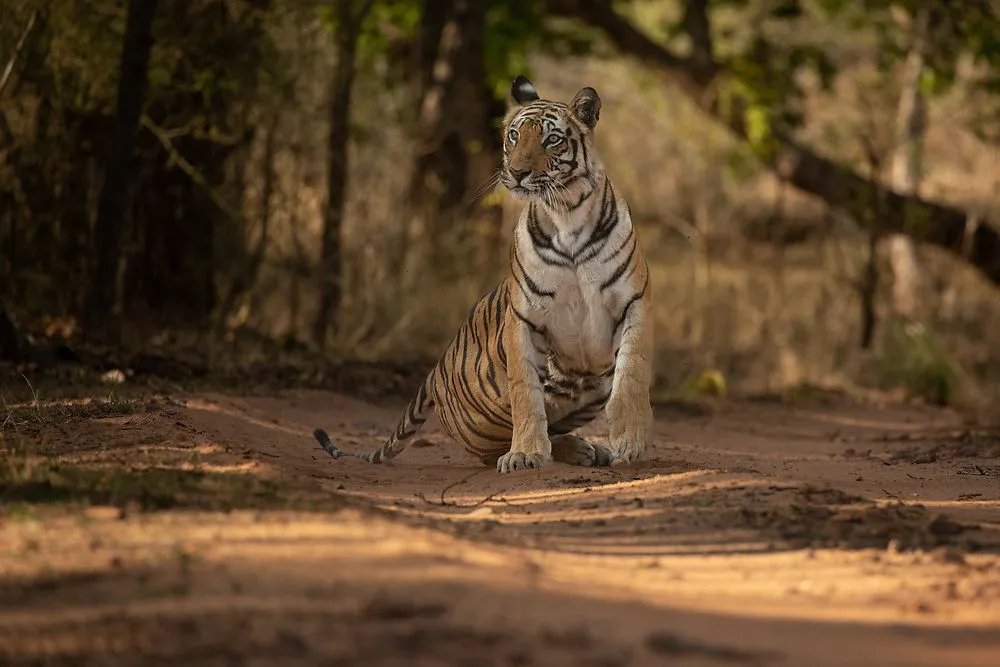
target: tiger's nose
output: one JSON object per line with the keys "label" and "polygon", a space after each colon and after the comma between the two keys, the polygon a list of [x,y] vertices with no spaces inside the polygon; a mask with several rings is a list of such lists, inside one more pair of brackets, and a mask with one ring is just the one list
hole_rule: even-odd
{"label": "tiger's nose", "polygon": [[531,171],[530,169],[523,170],[519,170],[511,168],[509,169],[509,173],[516,183],[520,183],[525,178],[530,175]]}

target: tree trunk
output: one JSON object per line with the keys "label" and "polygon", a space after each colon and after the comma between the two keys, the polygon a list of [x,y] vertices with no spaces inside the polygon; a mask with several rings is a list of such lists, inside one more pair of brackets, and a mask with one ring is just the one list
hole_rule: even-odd
{"label": "tree trunk", "polygon": [[14,51],[9,59],[0,76],[0,96],[2,96],[5,90],[12,79],[12,76],[19,57],[24,49],[35,26],[39,15],[39,10],[36,9],[31,13],[24,29],[15,46]]}
{"label": "tree trunk", "polygon": [[[708,114],[742,139],[748,138],[744,109],[738,104],[723,106],[713,91],[714,79],[725,71],[717,62],[703,73],[692,59],[679,58],[649,38],[602,0],[549,0],[550,9],[562,15],[580,19],[599,29],[620,52],[633,57],[661,73],[664,78]],[[975,267],[991,282],[1000,286],[1000,231],[987,224],[980,224],[970,233],[971,243],[967,243],[967,214],[955,208],[888,191],[885,198],[885,219],[881,221],[883,232],[903,232],[915,240],[939,246],[957,255]],[[814,153],[775,128],[770,129],[777,148],[766,158],[768,166],[785,181],[826,201],[829,205],[843,209],[862,224],[870,218],[864,212],[872,184],[853,170]]]}
{"label": "tree trunk", "polygon": [[3,303],[4,302],[0,302],[0,360],[11,361],[20,361],[25,358],[27,351],[27,343],[9,315]]}
{"label": "tree trunk", "polygon": [[322,234],[319,273],[319,306],[312,331],[314,343],[322,349],[332,324],[335,330],[342,294],[342,254],[341,237],[346,195],[348,164],[349,119],[351,91],[356,71],[356,49],[361,22],[372,6],[372,1],[364,2],[359,8],[354,1],[341,0],[338,6],[337,22],[336,63],[333,74],[328,147],[328,192]]}
{"label": "tree trunk", "polygon": [[263,170],[261,187],[259,216],[260,224],[260,237],[250,254],[238,269],[220,302],[216,316],[216,335],[221,336],[229,324],[230,318],[241,309],[241,305],[257,284],[270,241],[271,202],[274,197],[277,178],[275,160],[277,149],[277,127],[280,117],[279,108],[271,110],[267,124],[264,128],[264,153],[261,160]]}
{"label": "tree trunk", "polygon": [[116,302],[117,283],[126,211],[129,200],[132,170],[131,163],[148,81],[148,62],[153,39],[152,28],[158,0],[130,0],[123,43],[118,86],[116,124],[112,135],[104,182],[99,201],[94,243],[96,255],[85,318],[88,333],[104,330],[113,314]]}
{"label": "tree trunk", "polygon": [[423,87],[416,131],[416,142],[413,170],[409,186],[409,205],[412,215],[408,232],[410,244],[407,274],[412,280],[430,268],[437,278],[448,279],[457,247],[468,243],[468,232],[476,227],[467,218],[476,213],[470,194],[486,181],[498,165],[499,133],[491,121],[499,111],[485,82],[485,3],[474,0],[425,0],[421,40],[421,79]]}
{"label": "tree trunk", "polygon": [[[903,67],[900,94],[897,110],[895,150],[892,159],[892,186],[899,195],[917,196],[921,175],[921,159],[927,122],[927,104],[919,85],[924,66],[924,54],[931,11],[924,4],[913,18],[913,38]],[[896,313],[907,320],[919,317],[919,305],[926,286],[914,241],[903,232],[889,235],[887,243],[893,276],[893,303]]]}
{"label": "tree trunk", "polygon": [[867,228],[868,236],[866,264],[859,284],[861,330],[860,335],[860,345],[862,349],[871,349],[874,339],[877,321],[876,302],[879,281],[878,266],[878,244],[883,236],[880,232],[886,191],[881,185],[881,161],[876,151],[870,148],[868,156],[871,173],[870,182],[872,183],[871,206],[868,217],[863,224]]}
{"label": "tree trunk", "polygon": [[[464,30],[471,0],[427,0],[424,4],[424,14],[421,39],[421,79],[423,87],[416,129],[416,142],[413,169],[409,186],[409,206],[414,215],[409,229],[411,251],[415,251],[408,259],[412,266],[414,261],[422,267],[435,260],[423,255],[432,248],[443,250],[444,241],[439,234],[450,228],[465,191],[465,157],[452,112],[457,77],[460,73],[462,55],[467,55],[463,48]],[[441,253],[432,253],[442,260]]]}

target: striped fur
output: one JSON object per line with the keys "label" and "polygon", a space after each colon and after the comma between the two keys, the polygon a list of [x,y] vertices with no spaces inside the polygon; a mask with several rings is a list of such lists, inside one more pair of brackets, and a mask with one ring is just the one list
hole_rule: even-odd
{"label": "striped fur", "polygon": [[[649,399],[652,353],[652,328],[648,268],[625,201],[615,191],[593,147],[592,134],[600,114],[600,98],[592,88],[583,88],[569,104],[541,100],[528,80],[519,76],[511,88],[515,104],[505,121],[504,161],[499,180],[514,196],[527,202],[514,231],[508,277],[475,305],[435,368],[429,373],[385,445],[366,455],[354,454],[338,449],[320,428],[313,435],[333,458],[347,455],[378,463],[400,454],[434,407],[445,431],[474,455],[502,472],[542,466],[553,460],[588,466],[632,462],[642,455],[649,438],[652,416]],[[609,420],[608,446],[591,444],[572,433],[603,411]]]}

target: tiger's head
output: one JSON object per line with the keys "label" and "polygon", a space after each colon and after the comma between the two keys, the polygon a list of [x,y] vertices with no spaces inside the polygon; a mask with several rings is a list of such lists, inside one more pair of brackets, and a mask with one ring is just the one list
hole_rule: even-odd
{"label": "tiger's head", "polygon": [[512,84],[511,93],[515,105],[508,114],[504,124],[503,159],[499,180],[516,197],[522,199],[537,197],[550,204],[568,201],[576,193],[593,188],[596,168],[596,155],[592,147],[592,135],[600,115],[601,101],[596,91],[589,87],[581,88],[569,104],[541,99],[530,81],[523,76],[518,76]]}

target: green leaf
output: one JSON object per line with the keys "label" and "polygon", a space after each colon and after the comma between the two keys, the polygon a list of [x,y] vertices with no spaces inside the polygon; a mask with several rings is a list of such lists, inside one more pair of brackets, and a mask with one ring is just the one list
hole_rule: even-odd
{"label": "green leaf", "polygon": [[746,130],[748,139],[753,147],[764,146],[771,137],[771,115],[769,109],[763,106],[757,105],[752,105],[747,108],[745,115]]}

